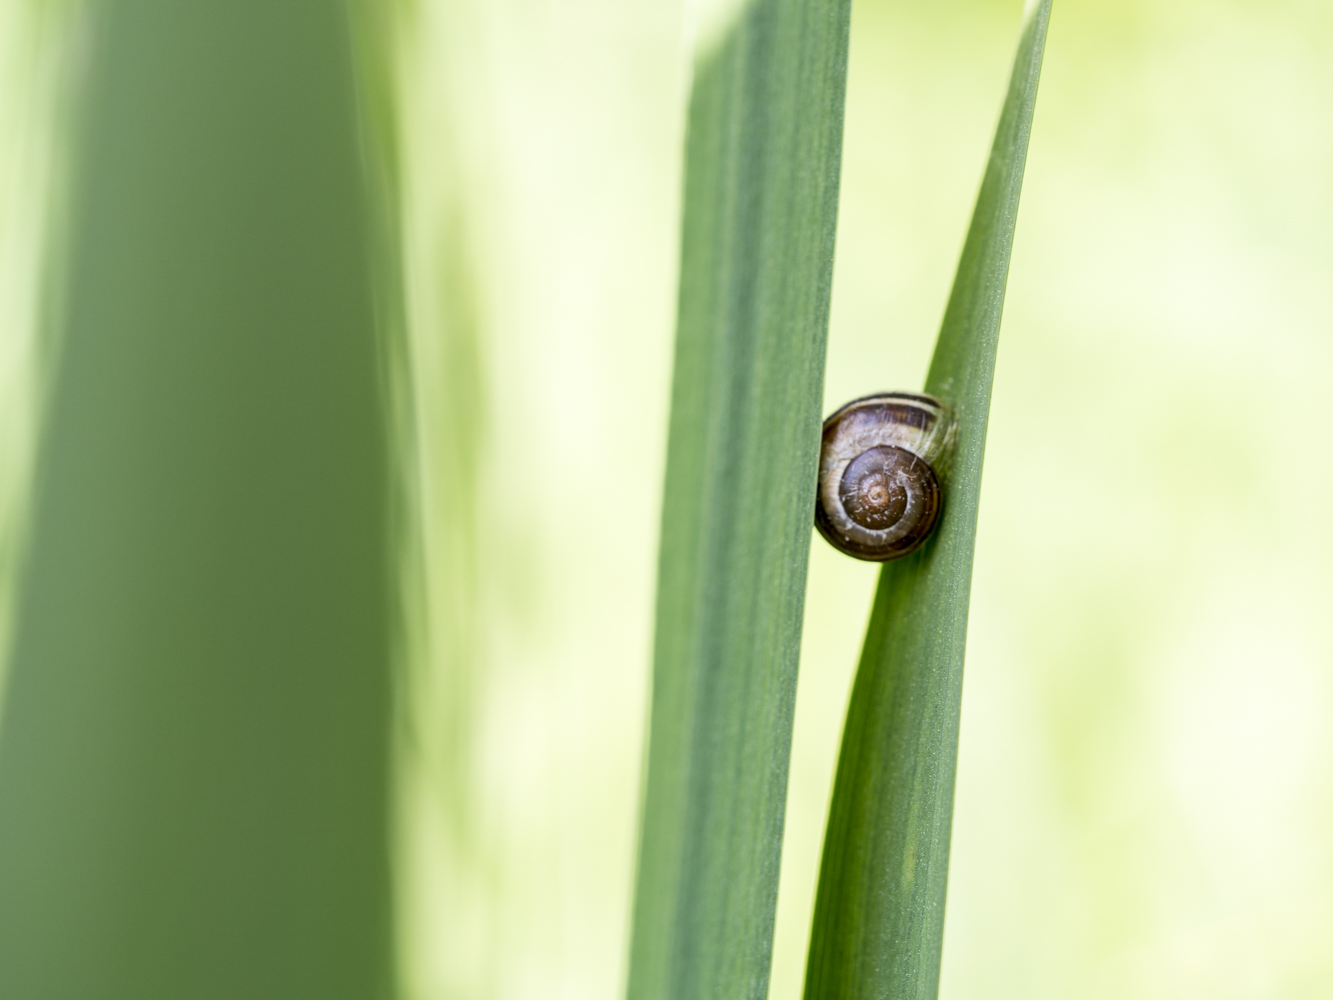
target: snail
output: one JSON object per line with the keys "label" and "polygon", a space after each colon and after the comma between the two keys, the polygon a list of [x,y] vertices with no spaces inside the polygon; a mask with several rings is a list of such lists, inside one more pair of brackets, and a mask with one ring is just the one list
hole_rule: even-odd
{"label": "snail", "polygon": [[883,562],[908,555],[923,545],[936,526],[943,506],[941,479],[947,471],[956,435],[956,423],[951,405],[925,393],[887,392],[856,399],[837,410],[823,424],[815,518],[817,530],[837,549],[858,559]]}

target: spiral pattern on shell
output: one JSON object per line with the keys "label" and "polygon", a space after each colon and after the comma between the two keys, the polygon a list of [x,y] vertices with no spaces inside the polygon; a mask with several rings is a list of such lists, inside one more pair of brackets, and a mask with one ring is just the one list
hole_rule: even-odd
{"label": "spiral pattern on shell", "polygon": [[951,453],[955,429],[952,409],[944,401],[922,394],[896,392],[876,394],[852,401],[831,415],[824,423],[815,519],[819,532],[840,551],[863,560],[886,561],[910,554],[921,546],[936,527],[943,505],[942,476]]}

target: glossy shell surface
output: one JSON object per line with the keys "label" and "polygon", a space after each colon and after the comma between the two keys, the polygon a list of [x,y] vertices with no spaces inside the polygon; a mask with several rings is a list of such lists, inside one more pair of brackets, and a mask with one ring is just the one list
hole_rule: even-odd
{"label": "glossy shell surface", "polygon": [[886,561],[910,554],[921,546],[936,527],[943,505],[942,478],[951,455],[956,425],[951,407],[943,401],[923,394],[893,392],[873,395],[852,401],[831,415],[824,423],[815,518],[818,531],[837,549],[862,560]]}

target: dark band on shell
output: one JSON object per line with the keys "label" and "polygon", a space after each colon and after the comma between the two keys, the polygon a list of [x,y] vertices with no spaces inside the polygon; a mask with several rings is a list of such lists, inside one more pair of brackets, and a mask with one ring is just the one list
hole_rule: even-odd
{"label": "dark band on shell", "polygon": [[815,520],[819,532],[837,549],[862,560],[886,561],[910,554],[922,545],[936,527],[943,505],[941,476],[945,473],[953,445],[956,425],[951,407],[943,401],[923,394],[892,392],[863,397],[846,404],[824,421]]}

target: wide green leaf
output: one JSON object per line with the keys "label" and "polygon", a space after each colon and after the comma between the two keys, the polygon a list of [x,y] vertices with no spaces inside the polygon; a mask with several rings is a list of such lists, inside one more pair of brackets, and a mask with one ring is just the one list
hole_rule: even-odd
{"label": "wide green leaf", "polygon": [[57,347],[14,627],[11,675],[0,736],[0,996],[144,1000],[190,997],[378,998],[392,990],[389,881],[390,662],[394,621],[389,435],[375,294],[374,236],[347,2],[107,0],[88,5],[62,284],[57,295]]}
{"label": "wide green leaf", "polygon": [[805,992],[806,1000],[932,1000],[938,988],[967,617],[984,447],[997,345],[1014,229],[1051,3],[1043,0],[1027,11],[1007,96],[927,380],[925,390],[953,402],[958,414],[957,450],[946,484],[946,505],[936,536],[920,553],[884,566],[851,699],[836,778],[817,896]]}
{"label": "wide green leaf", "polygon": [[633,1000],[739,999],[764,997],[769,974],[804,586],[811,528],[840,163],[849,0],[757,0],[705,21],[697,54],[688,123],[680,295],[659,572],[652,707],[628,993]]}

